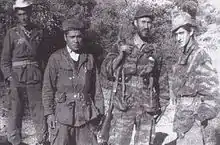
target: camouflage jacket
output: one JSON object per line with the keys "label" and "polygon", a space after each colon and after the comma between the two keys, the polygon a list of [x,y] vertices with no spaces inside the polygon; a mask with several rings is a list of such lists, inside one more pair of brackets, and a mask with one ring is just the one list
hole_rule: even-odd
{"label": "camouflage jacket", "polygon": [[[182,55],[179,59],[178,63],[174,65],[174,70],[172,78],[172,90],[176,98],[177,104],[177,110],[174,121],[174,130],[179,131],[185,132],[189,130],[193,124],[195,118],[194,117],[198,112],[202,113],[204,117],[208,116],[205,118],[210,119],[217,115],[219,110],[219,102],[220,98],[218,89],[219,85],[217,73],[213,67],[211,59],[205,49],[199,48],[198,44],[195,41],[192,45],[188,46],[186,51]],[[206,109],[206,111],[199,110],[199,106],[200,108],[203,103],[207,103],[209,109]]]}
{"label": "camouflage jacket", "polygon": [[[140,49],[134,42],[134,37],[132,37],[126,40],[126,44],[131,46],[133,49],[131,54],[127,56],[121,65],[121,69],[119,72],[118,84],[116,98],[124,97],[129,99],[130,105],[134,107],[143,108],[143,111],[158,111],[162,107],[167,105],[169,101],[169,94],[168,73],[166,70],[165,63],[162,56],[157,53],[155,48],[151,47],[151,45],[145,42],[141,45]],[[109,53],[105,59],[102,64],[102,74],[110,81],[114,82],[117,76],[116,71],[112,70],[114,59],[118,56],[119,52],[119,47],[117,43],[113,48],[113,51]],[[124,82],[125,87],[123,90],[123,83]],[[153,59],[153,64],[152,62]],[[124,78],[123,76],[124,73]],[[117,105],[117,100],[116,103]]]}
{"label": "camouflage jacket", "polygon": [[199,48],[198,44],[196,42],[189,47],[188,46],[188,50],[185,54],[183,53],[178,62],[174,67],[174,70],[172,84],[172,89],[176,97],[187,96],[191,97],[202,96],[205,100],[209,100],[218,99],[219,92],[218,89],[218,84],[219,84],[216,70],[213,68],[211,59],[207,52],[203,49]]}
{"label": "camouflage jacket", "polygon": [[[11,75],[17,82],[21,82],[32,83],[41,82],[42,78],[41,66],[40,65],[44,55],[43,51],[45,50],[42,44],[43,34],[43,30],[33,24],[30,24],[31,30],[29,34],[25,32],[27,32],[25,28],[24,27],[19,25],[8,30],[8,31],[5,37],[3,47],[1,59],[1,68],[5,78],[7,78]],[[20,62],[25,60],[36,61],[38,62],[38,66],[25,66],[25,67],[21,65],[19,66],[13,67],[12,63],[15,62]]]}
{"label": "camouflage jacket", "polygon": [[[71,126],[72,125],[79,126],[85,123],[91,119],[96,117],[99,115],[104,113],[104,102],[102,93],[99,81],[99,76],[96,69],[96,65],[94,61],[93,56],[89,54],[83,54],[85,53],[80,54],[78,62],[73,61],[68,52],[66,48],[59,50],[52,54],[49,60],[45,71],[44,78],[42,94],[43,99],[44,111],[45,116],[51,114],[55,114],[59,118],[64,118],[70,110],[70,116],[66,116],[68,120],[68,118],[74,118],[69,122]],[[65,105],[69,106],[65,111]],[[85,114],[89,114],[86,118]]]}

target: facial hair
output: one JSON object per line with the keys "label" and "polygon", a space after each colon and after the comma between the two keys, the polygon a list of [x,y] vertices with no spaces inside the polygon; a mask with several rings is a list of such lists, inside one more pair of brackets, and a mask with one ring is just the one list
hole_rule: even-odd
{"label": "facial hair", "polygon": [[[150,42],[152,38],[152,37],[151,33],[149,29],[145,28],[146,29],[138,30],[138,34],[142,40],[146,42]],[[142,34],[145,33],[144,35]]]}

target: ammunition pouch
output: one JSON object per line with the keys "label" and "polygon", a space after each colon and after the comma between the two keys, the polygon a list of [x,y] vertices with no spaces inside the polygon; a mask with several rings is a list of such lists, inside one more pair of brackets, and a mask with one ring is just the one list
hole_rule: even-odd
{"label": "ammunition pouch", "polygon": [[132,95],[130,95],[126,93],[123,96],[123,93],[121,93],[122,89],[121,89],[123,84],[122,82],[118,82],[119,86],[115,95],[114,100],[114,104],[115,108],[121,111],[126,111],[132,107],[135,102],[133,101],[137,101],[140,105],[139,107],[144,110],[143,111],[151,113],[155,113],[159,111],[160,109],[159,98],[158,94],[153,86],[153,77],[146,77],[132,76],[128,76],[129,80],[126,79],[127,77],[126,75],[125,77],[125,83],[124,85],[128,87],[137,88],[138,90],[142,90],[141,95],[140,93],[141,96],[136,97]]}
{"label": "ammunition pouch", "polygon": [[82,93],[63,93],[56,97],[56,103],[57,101],[56,108],[56,117],[57,121],[61,123],[66,125],[77,126],[81,126],[90,121],[98,117],[99,113],[92,100],[88,101],[88,100],[89,99],[85,100],[85,95]]}
{"label": "ammunition pouch", "polygon": [[114,103],[114,107],[119,110],[125,112],[126,111],[132,107],[131,102],[128,97],[124,96],[125,97],[121,96],[115,96]]}
{"label": "ammunition pouch", "polygon": [[204,102],[202,103],[201,103],[197,110],[195,114],[195,118],[200,121],[202,122],[208,120],[215,118],[217,115],[217,109],[210,105]]}

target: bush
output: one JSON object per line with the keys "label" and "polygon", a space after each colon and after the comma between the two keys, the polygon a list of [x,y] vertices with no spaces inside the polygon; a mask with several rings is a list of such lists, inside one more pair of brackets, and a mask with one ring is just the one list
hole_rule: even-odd
{"label": "bush", "polygon": [[[156,16],[154,23],[154,29],[153,27],[154,37],[153,41],[149,47],[155,47],[158,51],[160,53],[166,56],[167,62],[168,64],[172,64],[176,60],[175,58],[178,54],[175,48],[170,31],[171,29],[171,13],[172,5],[160,5],[148,3],[142,3],[138,5],[129,5],[124,1],[114,1],[106,3],[101,3],[97,4],[95,0],[36,0],[35,3],[36,3],[33,7],[33,15],[32,20],[43,28],[47,34],[47,38],[51,48],[50,53],[63,46],[62,39],[60,39],[62,36],[61,27],[61,23],[64,18],[75,16],[82,18],[86,20],[91,19],[91,27],[88,31],[88,39],[91,43],[91,47],[95,47],[94,49],[100,48],[104,50],[104,55],[112,49],[113,44],[117,42],[120,39],[125,39],[131,35],[134,31],[132,24],[133,19],[136,9],[139,5],[144,5],[147,7],[152,9]],[[2,0],[1,2],[1,11],[5,14],[0,16],[3,21],[1,21],[3,29],[0,30],[1,42],[5,33],[6,29],[12,27],[16,22],[13,16],[12,6],[13,2],[12,0]]]}

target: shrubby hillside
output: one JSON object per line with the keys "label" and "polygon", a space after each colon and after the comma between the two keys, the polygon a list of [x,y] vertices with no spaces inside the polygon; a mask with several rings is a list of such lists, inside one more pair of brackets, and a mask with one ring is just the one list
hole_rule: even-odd
{"label": "shrubby hillside", "polygon": [[[179,55],[179,51],[175,46],[175,42],[170,32],[171,26],[172,11],[175,6],[182,7],[182,4],[187,1],[194,1],[198,3],[196,16],[199,27],[197,35],[198,35],[198,40],[202,46],[209,50],[210,53],[214,59],[215,64],[217,64],[220,60],[217,56],[220,52],[219,48],[220,46],[220,8],[217,7],[216,0],[141,0],[35,0],[33,8],[34,15],[33,16],[33,21],[38,24],[44,29],[46,41],[48,42],[48,47],[46,51],[50,54],[56,50],[64,46],[62,39],[61,23],[64,18],[75,16],[84,19],[91,26],[88,32],[88,37],[89,47],[97,56],[101,56],[99,60],[102,60],[109,51],[111,51],[113,44],[117,43],[120,39],[125,39],[131,35],[134,31],[132,24],[133,17],[135,13],[136,8],[141,5],[144,5],[152,10],[156,16],[153,27],[153,37],[152,41],[149,45],[149,47],[153,47],[157,49],[158,53],[165,56],[168,69],[171,71],[172,64],[174,64]],[[2,49],[2,44],[3,38],[7,29],[14,26],[16,24],[16,20],[13,16],[13,9],[12,11],[13,0],[0,0],[0,52]],[[25,141],[31,144],[35,141],[34,130],[28,130],[32,124],[28,119],[24,124]],[[0,117],[0,135],[5,136],[5,126],[6,122],[5,118]],[[162,124],[166,124],[170,130],[167,132],[172,132],[170,125],[172,124],[172,117],[168,116],[173,112],[169,112]],[[2,108],[3,99],[0,99],[0,107]],[[2,117],[4,115],[4,111],[0,111]],[[216,65],[218,69],[220,73],[220,67]],[[108,96],[108,91],[104,93]],[[193,8],[190,12],[194,13]],[[195,6],[189,4],[186,6]],[[165,131],[158,128],[159,131]],[[109,88],[107,84],[105,88]],[[0,80],[3,80],[1,75]]]}

